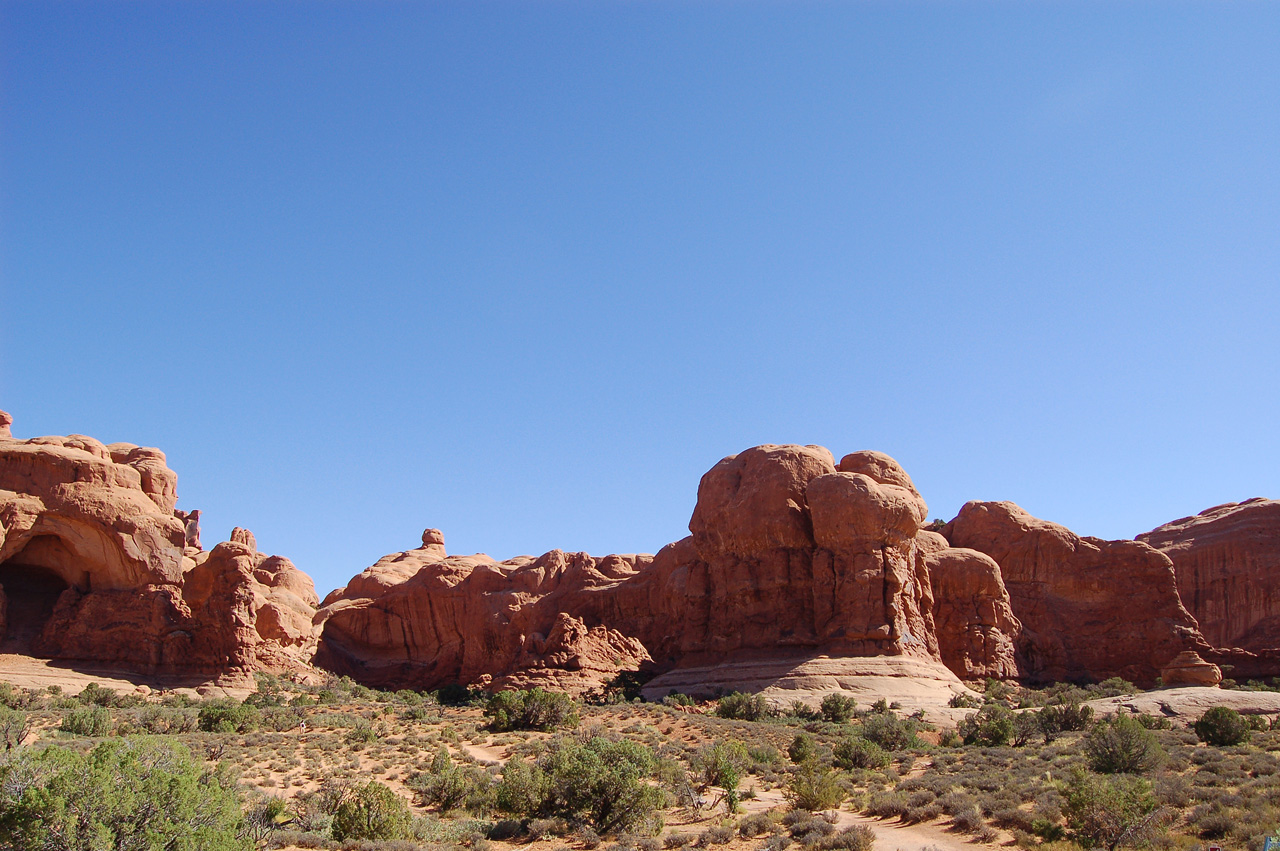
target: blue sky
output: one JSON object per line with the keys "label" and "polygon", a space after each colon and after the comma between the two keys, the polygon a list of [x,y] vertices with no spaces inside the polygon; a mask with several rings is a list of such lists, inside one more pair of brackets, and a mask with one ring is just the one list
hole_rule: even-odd
{"label": "blue sky", "polygon": [[837,454],[872,447],[899,458],[939,517],[951,518],[967,499],[1008,499],[1084,534],[1123,538],[1224,501],[1280,494],[1280,5],[1257,3],[414,3],[1,3],[0,18],[0,406],[14,414],[16,436],[77,432],[162,447],[179,475],[180,507],[202,509],[208,544],[241,525],[314,576],[323,594],[385,553],[415,546],[424,526],[442,527],[450,552],[651,551],[685,534],[700,475],[721,457],[759,443],[822,443]]}

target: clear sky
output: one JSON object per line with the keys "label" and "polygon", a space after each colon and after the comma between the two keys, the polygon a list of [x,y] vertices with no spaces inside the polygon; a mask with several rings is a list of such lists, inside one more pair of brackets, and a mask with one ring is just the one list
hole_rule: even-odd
{"label": "clear sky", "polygon": [[207,545],[241,525],[314,576],[322,594],[386,553],[416,546],[424,526],[442,527],[451,553],[648,552],[684,535],[700,475],[722,457],[758,443],[819,443],[840,454],[870,447],[897,457],[939,517],[951,518],[967,499],[1008,499],[1084,534],[1123,538],[1221,502],[1280,495],[1280,11],[1275,3],[123,3],[2,2],[0,23],[0,407],[15,415],[15,436],[77,433],[162,447],[179,476],[180,508],[202,508]]}

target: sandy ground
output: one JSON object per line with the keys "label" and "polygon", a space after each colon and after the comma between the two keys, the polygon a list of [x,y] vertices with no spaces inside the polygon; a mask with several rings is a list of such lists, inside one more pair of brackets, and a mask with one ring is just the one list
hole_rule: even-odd
{"label": "sandy ground", "polygon": [[253,691],[248,688],[223,687],[212,683],[195,680],[172,680],[142,677],[122,670],[77,663],[49,660],[14,654],[0,654],[0,679],[22,688],[39,689],[57,685],[66,694],[77,694],[91,683],[123,693],[147,694],[164,691],[184,692],[194,696],[228,696],[242,699]]}

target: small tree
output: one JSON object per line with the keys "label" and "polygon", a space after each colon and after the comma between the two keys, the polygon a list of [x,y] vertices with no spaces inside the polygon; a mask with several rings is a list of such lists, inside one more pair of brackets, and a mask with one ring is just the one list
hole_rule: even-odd
{"label": "small tree", "polygon": [[3,742],[5,751],[10,751],[21,745],[32,729],[32,719],[25,712],[0,705],[0,738]]}
{"label": "small tree", "polygon": [[1140,845],[1150,840],[1163,824],[1163,816],[1149,782],[1144,779],[1130,776],[1103,777],[1078,770],[1065,789],[1067,823],[1076,840],[1086,848],[1104,847],[1111,851],[1123,847]]}
{"label": "small tree", "polygon": [[579,719],[577,703],[566,694],[551,692],[536,687],[526,691],[517,690],[500,692],[491,696],[484,710],[485,716],[491,718],[491,728],[498,732],[521,730],[551,731],[558,728],[575,726]]}
{"label": "small tree", "polygon": [[788,756],[795,764],[800,764],[816,757],[817,750],[814,738],[811,734],[802,732],[796,735],[788,749]]}
{"label": "small tree", "polygon": [[385,841],[408,838],[410,831],[412,817],[407,804],[388,787],[375,781],[371,781],[361,786],[357,786],[338,807],[333,819],[332,832],[335,839],[341,842],[349,840],[362,840]]}
{"label": "small tree", "polygon": [[838,808],[847,795],[839,781],[838,773],[825,767],[814,758],[797,767],[785,792],[785,797],[794,807],[812,812]]}
{"label": "small tree", "polygon": [[715,713],[720,717],[738,720],[757,721],[774,716],[776,713],[767,700],[760,694],[748,694],[737,692],[733,692],[719,699]]}
{"label": "small tree", "polygon": [[1250,738],[1251,732],[1247,719],[1235,710],[1224,706],[1215,706],[1206,711],[1194,725],[1195,733],[1201,741],[1214,746],[1229,746],[1243,743]]}
{"label": "small tree", "polygon": [[864,738],[873,742],[887,751],[897,751],[920,746],[916,736],[916,725],[914,721],[902,719],[886,709],[886,711],[873,713],[865,718],[858,732]]}
{"label": "small tree", "polygon": [[1133,718],[1123,714],[1097,723],[1084,739],[1083,748],[1091,768],[1096,772],[1110,774],[1115,773],[1142,774],[1154,769],[1164,760],[1165,755],[1154,734]]}
{"label": "small tree", "polygon": [[1086,729],[1093,716],[1093,708],[1075,701],[1062,704],[1046,706],[1036,714],[1046,744],[1050,743],[1063,732],[1072,732]]}
{"label": "small tree", "polygon": [[853,716],[856,706],[856,700],[839,692],[834,692],[825,696],[821,702],[820,708],[823,719],[833,723],[845,723]]}
{"label": "small tree", "polygon": [[890,761],[890,754],[873,742],[859,736],[847,738],[835,746],[833,754],[835,763],[838,767],[846,769],[878,769],[887,766]]}
{"label": "small tree", "polygon": [[1012,714],[1007,707],[997,703],[993,703],[985,706],[980,710],[962,720],[958,726],[958,731],[963,738],[965,744],[985,746],[1000,746],[1008,744],[1013,734],[1014,726]]}
{"label": "small tree", "polygon": [[737,811],[739,800],[738,786],[746,769],[752,761],[745,745],[738,741],[728,741],[718,740],[711,744],[704,746],[696,756],[697,765],[704,781],[704,787],[713,786],[721,788],[723,792],[721,800],[725,802],[727,810],[732,813]]}

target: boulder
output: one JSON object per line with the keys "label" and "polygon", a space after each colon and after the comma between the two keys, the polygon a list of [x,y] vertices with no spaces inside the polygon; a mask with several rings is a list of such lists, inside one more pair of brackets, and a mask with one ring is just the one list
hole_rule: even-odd
{"label": "boulder", "polygon": [[1198,686],[1207,687],[1215,687],[1222,682],[1223,676],[1220,667],[1207,661],[1194,651],[1184,651],[1168,663],[1161,671],[1162,685],[1166,687]]}

